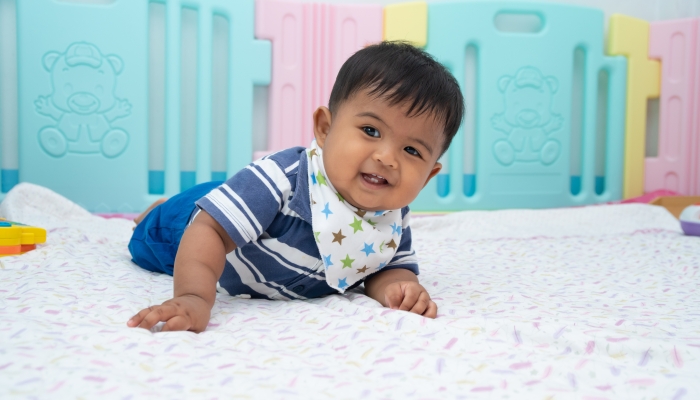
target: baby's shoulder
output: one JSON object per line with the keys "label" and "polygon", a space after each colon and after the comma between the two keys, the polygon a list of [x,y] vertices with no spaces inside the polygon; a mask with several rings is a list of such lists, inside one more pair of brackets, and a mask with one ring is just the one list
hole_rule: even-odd
{"label": "baby's shoulder", "polygon": [[284,186],[290,186],[288,189],[294,190],[298,173],[301,156],[305,149],[304,147],[294,147],[270,154],[259,159],[253,162],[251,166],[261,174],[267,180],[271,183],[278,185],[284,181]]}
{"label": "baby's shoulder", "polygon": [[298,171],[301,155],[306,149],[303,147],[293,147],[288,149],[282,150],[268,155],[254,162],[254,164],[269,164],[274,163],[283,171],[286,176],[296,175]]}

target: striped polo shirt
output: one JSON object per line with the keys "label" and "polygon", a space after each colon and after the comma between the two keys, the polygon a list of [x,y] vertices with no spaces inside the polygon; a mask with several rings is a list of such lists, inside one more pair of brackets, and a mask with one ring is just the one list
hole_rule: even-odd
{"label": "striped polo shirt", "polygon": [[[308,183],[309,179],[305,147],[296,147],[272,154],[252,163],[197,201],[196,205],[210,215],[223,227],[238,248],[226,256],[227,261],[217,291],[229,294],[281,300],[315,298],[339,292],[326,284],[324,267],[312,230]],[[403,268],[419,274],[417,259],[411,245],[411,231],[409,225],[409,207],[403,207],[401,240],[394,258],[383,270]]]}

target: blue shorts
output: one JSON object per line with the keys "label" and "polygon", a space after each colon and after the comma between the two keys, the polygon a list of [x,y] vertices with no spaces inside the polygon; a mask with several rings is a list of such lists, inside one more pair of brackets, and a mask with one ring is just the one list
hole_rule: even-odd
{"label": "blue shorts", "polygon": [[224,182],[215,181],[197,185],[169,199],[164,203],[155,208],[136,226],[128,246],[134,263],[149,271],[166,273],[172,276],[176,254],[183,234],[193,214],[197,208],[195,202]]}

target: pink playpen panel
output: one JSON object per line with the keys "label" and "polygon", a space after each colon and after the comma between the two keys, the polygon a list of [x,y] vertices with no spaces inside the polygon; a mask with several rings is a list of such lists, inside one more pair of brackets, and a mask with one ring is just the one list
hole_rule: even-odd
{"label": "pink playpen panel", "polygon": [[698,111],[698,87],[700,79],[700,67],[697,63],[700,55],[698,32],[699,19],[685,19],[681,20],[655,22],[650,24],[650,40],[649,57],[660,59],[662,68],[661,83],[658,156],[654,158],[647,158],[645,165],[645,191],[650,192],[656,190],[665,189],[688,195],[698,194],[698,158],[700,154],[698,150],[698,128],[696,115]]}
{"label": "pink playpen panel", "polygon": [[277,0],[257,0],[256,5],[256,37],[272,41],[272,76],[269,90],[268,149],[263,152],[256,152],[256,158],[275,151],[298,145],[307,146],[313,138],[312,114],[318,106],[327,105],[331,90],[337,74],[344,61],[356,51],[370,44],[380,42],[382,38],[382,7],[378,5],[356,5],[305,3]]}
{"label": "pink playpen panel", "polygon": [[695,69],[696,73],[695,86],[695,91],[694,128],[692,133],[694,142],[692,146],[695,150],[695,156],[690,158],[694,161],[693,171],[695,176],[691,179],[694,184],[694,193],[696,196],[700,196],[700,19],[698,19],[696,34],[696,46]]}

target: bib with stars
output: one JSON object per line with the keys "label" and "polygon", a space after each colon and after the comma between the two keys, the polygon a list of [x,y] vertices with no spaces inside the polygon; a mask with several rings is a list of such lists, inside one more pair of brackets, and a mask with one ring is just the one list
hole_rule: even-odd
{"label": "bib with stars", "polygon": [[345,289],[386,266],[395,254],[401,239],[402,229],[401,210],[369,211],[358,209],[348,203],[333,187],[330,181],[326,177],[322,156],[322,150],[314,140],[307,152],[310,177],[309,186],[313,232],[324,264],[327,284],[343,293]]}

